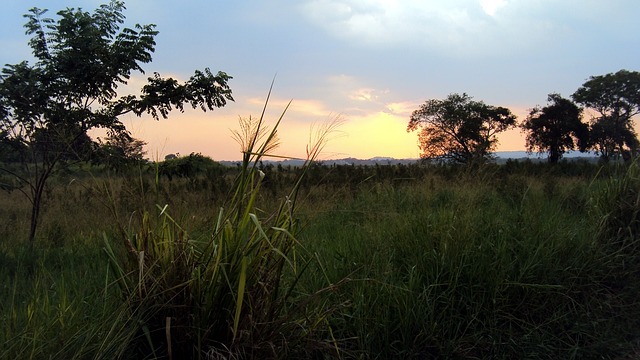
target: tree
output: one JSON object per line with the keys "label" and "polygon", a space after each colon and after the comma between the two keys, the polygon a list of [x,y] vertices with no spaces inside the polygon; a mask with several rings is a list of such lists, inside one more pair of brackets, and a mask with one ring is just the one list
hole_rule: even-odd
{"label": "tree", "polygon": [[[157,121],[160,117],[167,118],[170,110],[176,108],[182,111],[185,103],[205,111],[224,106],[227,101],[233,101],[227,81],[232,78],[222,71],[212,75],[211,70],[197,71],[184,85],[171,78],[163,78],[157,73],[150,77],[139,95],[118,95],[117,86],[127,83],[133,71],[144,73],[141,65],[152,60],[157,32],[154,25],[137,25],[133,28],[121,28],[124,21],[124,2],[112,1],[91,13],[72,8],[59,11],[57,20],[45,17],[46,10],[34,8],[26,15],[26,34],[32,36],[29,43],[36,61],[32,66],[26,61],[4,67],[0,79],[0,133],[10,140],[22,142],[30,148],[30,158],[25,160],[25,174],[2,168],[19,179],[29,188],[23,192],[33,204],[29,240],[34,241],[45,184],[63,158],[91,128],[104,128],[114,134],[128,133],[119,116],[131,112],[138,116],[149,112]],[[33,146],[43,139],[46,146]]]}
{"label": "tree", "polygon": [[94,143],[91,138],[86,132],[81,130],[77,124],[71,124],[67,125],[59,124],[51,125],[45,128],[36,128],[31,136],[30,145],[33,151],[47,162],[51,162],[55,161],[67,163],[69,162],[89,159],[94,147]]}
{"label": "tree", "polygon": [[192,152],[191,154],[187,156],[167,158],[163,162],[159,163],[158,169],[158,173],[167,177],[171,181],[175,177],[194,179],[200,175],[207,175],[210,177],[216,173],[220,172],[223,166],[209,157],[201,154]]}
{"label": "tree", "polygon": [[116,171],[120,171],[131,167],[131,165],[138,164],[144,161],[144,157],[147,153],[144,149],[146,142],[142,140],[134,138],[127,132],[122,132],[107,135],[104,143],[99,139],[95,153],[92,159],[93,162],[103,164]]}
{"label": "tree", "polygon": [[591,143],[606,161],[613,156],[624,155],[630,153],[635,155],[640,144],[634,128],[633,117],[640,112],[640,73],[625,70],[600,76],[591,76],[572,96],[574,101],[594,110],[600,115],[591,120]]}
{"label": "tree", "polygon": [[25,146],[24,142],[19,139],[15,139],[8,136],[5,132],[0,132],[0,163],[19,163],[27,154],[29,149]]}
{"label": "tree", "polygon": [[447,160],[465,164],[483,162],[487,159],[497,144],[497,134],[516,126],[516,118],[509,109],[487,105],[482,102],[474,101],[465,93],[461,94],[451,94],[444,100],[431,99],[427,101],[412,113],[408,126],[407,131],[419,130],[419,146],[422,158]]}
{"label": "tree", "polygon": [[527,133],[526,138],[526,147],[528,152],[536,151],[540,153],[547,153],[549,163],[556,163],[560,160],[565,152],[569,150],[578,149],[585,152],[588,146],[589,132],[588,125],[582,122],[582,109],[570,100],[562,97],[559,94],[553,93],[548,95],[548,105],[542,108],[538,107],[531,110],[527,118],[521,125],[522,129]]}

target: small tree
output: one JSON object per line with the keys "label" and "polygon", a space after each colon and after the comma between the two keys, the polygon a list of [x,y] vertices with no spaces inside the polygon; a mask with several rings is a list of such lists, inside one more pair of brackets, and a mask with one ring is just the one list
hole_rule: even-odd
{"label": "small tree", "polygon": [[190,155],[186,156],[169,158],[165,157],[165,161],[158,164],[158,173],[172,180],[174,176],[178,177],[194,179],[199,175],[210,175],[221,170],[224,166],[209,157],[201,154],[192,152]]}
{"label": "small tree", "polygon": [[626,70],[599,76],[592,76],[572,96],[574,101],[594,110],[600,115],[591,120],[591,143],[606,161],[613,156],[623,155],[630,152],[635,155],[640,144],[634,128],[633,117],[640,113],[640,73]]}
{"label": "small tree", "polygon": [[589,130],[588,125],[581,121],[582,115],[582,109],[570,100],[562,97],[558,94],[553,93],[548,95],[548,105],[542,108],[538,107],[531,110],[527,118],[521,125],[522,129],[526,132],[526,147],[528,152],[536,151],[540,153],[547,153],[549,163],[556,163],[560,160],[565,152],[569,150],[579,149],[581,151],[585,151],[588,146],[588,142]]}
{"label": "small tree", "polygon": [[442,159],[465,164],[483,162],[488,159],[497,144],[497,134],[516,126],[516,118],[509,109],[487,105],[482,102],[474,101],[466,94],[450,94],[446,99],[442,100],[433,99],[426,102],[417,110],[412,113],[408,126],[407,131],[419,130],[419,145],[422,158],[431,159]]}
{"label": "small tree", "polygon": [[[23,191],[32,204],[31,222],[29,240],[34,241],[46,182],[58,164],[90,129],[105,128],[114,134],[128,133],[118,116],[131,112],[139,116],[149,112],[155,119],[166,118],[173,108],[183,109],[184,102],[204,111],[220,107],[233,100],[227,81],[232,78],[223,72],[213,75],[209,69],[198,71],[183,85],[171,78],[163,78],[157,73],[149,78],[139,97],[134,95],[119,96],[117,92],[118,85],[126,83],[133,71],[144,72],[140,64],[150,62],[155,44],[154,38],[158,33],[153,25],[136,25],[134,29],[122,27],[124,2],[112,1],[95,10],[93,14],[78,9],[68,8],[57,13],[58,20],[44,17],[47,10],[34,8],[27,14],[26,33],[32,37],[29,43],[36,61],[32,66],[26,61],[3,68],[0,80],[0,132],[6,139],[23,143],[31,150],[28,159],[24,159],[24,172],[20,173],[8,168],[1,169],[16,176],[29,189]],[[36,146],[44,138],[46,146]]]}
{"label": "small tree", "polygon": [[131,165],[138,164],[144,161],[144,157],[147,153],[144,149],[146,142],[142,140],[134,138],[127,132],[113,133],[106,137],[103,143],[100,139],[92,160],[94,163],[105,164],[110,168],[117,171],[129,168]]}
{"label": "small tree", "polygon": [[15,139],[7,135],[6,133],[0,132],[0,163],[19,163],[25,157],[29,150],[25,145],[24,142],[19,139]]}

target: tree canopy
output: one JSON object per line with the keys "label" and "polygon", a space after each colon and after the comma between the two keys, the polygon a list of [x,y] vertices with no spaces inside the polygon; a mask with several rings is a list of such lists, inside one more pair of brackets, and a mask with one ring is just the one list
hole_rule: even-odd
{"label": "tree canopy", "polygon": [[497,134],[516,126],[516,118],[509,109],[488,105],[480,101],[474,101],[471,97],[464,93],[462,95],[453,93],[443,100],[433,99],[427,101],[412,113],[408,126],[406,131],[414,131],[419,130],[419,146],[422,158],[446,160],[466,164],[486,161],[497,144]]}
{"label": "tree canopy", "polygon": [[591,140],[597,151],[606,159],[612,156],[624,154],[628,152],[635,154],[640,144],[634,129],[633,116],[640,114],[640,72],[621,70],[615,73],[590,77],[572,96],[575,101],[597,112],[598,116],[591,120]]}
{"label": "tree canopy", "polygon": [[529,115],[521,125],[522,129],[526,132],[526,145],[527,151],[531,152],[535,151],[548,154],[548,159],[550,163],[557,163],[566,151],[577,149],[584,152],[588,147],[589,133],[589,129],[588,125],[582,122],[582,109],[570,100],[562,97],[559,94],[553,93],[548,95],[548,105],[544,107],[536,107],[530,111]]}
{"label": "tree canopy", "polygon": [[144,149],[146,142],[142,140],[133,138],[131,135],[125,132],[108,135],[104,140],[99,139],[92,158],[92,162],[105,165],[110,168],[116,171],[121,171],[129,168],[133,165],[143,163],[146,152]]}
{"label": "tree canopy", "polygon": [[30,187],[30,200],[33,205],[31,241],[33,237],[44,184],[59,162],[65,158],[90,129],[103,128],[115,136],[128,131],[118,117],[128,112],[138,116],[149,112],[155,119],[166,118],[172,109],[182,110],[185,103],[205,111],[220,107],[233,100],[228,82],[232,78],[224,72],[213,73],[207,68],[203,71],[197,70],[189,80],[182,84],[171,78],[163,78],[157,73],[150,77],[139,95],[118,95],[118,87],[127,83],[134,71],[144,73],[142,65],[151,61],[155,47],[156,25],[136,25],[132,28],[123,27],[125,5],[120,1],[112,1],[99,7],[92,13],[72,8],[59,11],[56,20],[46,17],[47,9],[32,8],[26,16],[26,32],[31,38],[28,43],[35,59],[34,65],[26,61],[4,67],[0,76],[0,136],[3,143],[21,143],[30,149],[31,177],[15,174]]}

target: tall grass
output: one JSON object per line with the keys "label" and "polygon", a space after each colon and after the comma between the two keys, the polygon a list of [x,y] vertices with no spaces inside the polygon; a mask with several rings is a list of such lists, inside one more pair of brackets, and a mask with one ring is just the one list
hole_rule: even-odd
{"label": "tall grass", "polygon": [[[546,169],[488,167],[475,174],[451,168],[319,166],[316,162],[300,169],[268,169],[259,163],[277,143],[273,128],[252,139],[264,125],[259,120],[244,122],[241,131],[246,159],[233,173],[239,176],[221,188],[232,189],[226,202],[216,199],[219,180],[205,178],[164,180],[150,175],[106,180],[98,176],[99,187],[86,186],[86,179],[59,178],[49,192],[51,212],[44,216],[43,238],[33,250],[19,243],[20,210],[9,193],[0,195],[0,212],[13,226],[0,224],[0,359],[218,358],[505,358],[617,358],[629,355],[640,328],[640,283],[637,222],[640,187],[637,164],[625,169],[604,169],[598,176],[566,175],[559,169],[551,175]],[[112,218],[99,204],[110,194],[117,216]]]}
{"label": "tall grass", "polygon": [[96,260],[102,257],[100,247],[90,246],[74,248],[38,248],[32,249],[24,244],[12,254],[3,254],[0,276],[2,283],[0,311],[0,359],[63,359],[114,358],[114,353],[110,353],[107,348],[101,346],[103,335],[117,320],[111,315],[119,309],[112,300],[112,293],[105,284],[106,264]]}
{"label": "tall grass", "polygon": [[[195,239],[171,216],[167,206],[158,206],[156,212],[143,212],[137,224],[122,226],[123,240],[129,257],[124,260],[109,240],[105,242],[117,283],[128,313],[131,347],[140,350],[139,356],[170,358],[272,358],[307,357],[315,353],[336,354],[337,348],[330,340],[327,318],[333,307],[320,302],[322,287],[309,294],[298,293],[296,285],[312,258],[305,254],[296,238],[299,229],[295,214],[297,197],[303,171],[291,190],[273,211],[260,207],[260,194],[265,175],[257,166],[264,157],[271,156],[278,145],[277,129],[287,109],[269,131],[265,126],[263,113],[259,119],[241,120],[241,129],[235,134],[244,154],[241,169],[229,199],[219,210],[209,238]],[[308,149],[304,170],[315,160],[336,123],[330,123]]]}
{"label": "tall grass", "polygon": [[[462,184],[435,181],[424,187],[371,184],[363,186],[353,199],[315,217],[301,238],[327,262],[326,273],[334,282],[348,275],[352,280],[339,291],[342,300],[350,301],[351,306],[332,319],[336,337],[353,339],[348,348],[353,354],[371,358],[588,358],[613,357],[627,351],[637,329],[640,305],[636,300],[639,280],[627,274],[638,271],[637,251],[603,252],[597,234],[601,233],[601,213],[594,214],[591,199],[602,194],[587,183],[557,183],[554,196],[547,196],[549,184],[526,177],[500,189],[492,183],[462,180]],[[638,191],[635,185],[601,208],[608,212],[636,201],[626,193]],[[607,221],[605,227],[626,231],[629,211],[619,211],[625,218]],[[611,179],[603,182],[608,190],[620,180]]]}

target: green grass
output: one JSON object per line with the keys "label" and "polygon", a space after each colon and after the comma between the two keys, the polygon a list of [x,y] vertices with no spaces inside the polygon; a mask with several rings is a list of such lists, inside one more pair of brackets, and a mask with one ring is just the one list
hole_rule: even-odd
{"label": "green grass", "polygon": [[[628,353],[640,330],[640,273],[638,225],[640,183],[637,165],[624,170],[592,170],[583,175],[536,167],[490,168],[471,174],[455,169],[432,167],[311,167],[297,194],[296,212],[287,211],[285,195],[294,190],[298,170],[265,168],[266,176],[261,184],[256,168],[250,171],[238,202],[229,201],[224,190],[240,189],[228,178],[158,179],[147,173],[126,177],[59,177],[49,191],[42,229],[34,250],[24,243],[27,214],[15,192],[0,195],[0,213],[12,224],[1,227],[0,260],[0,358],[62,359],[168,357],[166,317],[171,317],[172,356],[206,354],[243,358],[313,356],[352,358],[616,358]],[[210,259],[225,253],[231,256],[216,268],[199,262],[205,253]],[[131,257],[122,243],[129,238],[139,255]],[[145,269],[140,272],[139,251],[144,250]],[[281,255],[275,251],[275,241],[285,241]],[[207,338],[213,325],[221,335]],[[209,242],[228,252],[212,252]],[[263,292],[265,284],[280,286]],[[257,305],[270,304],[272,313]],[[233,239],[245,239],[241,248]],[[198,338],[186,348],[178,346]],[[104,249],[112,249],[111,261]],[[285,232],[282,224],[293,226]]]}
{"label": "green grass", "polygon": [[35,252],[27,246],[16,246],[15,252],[3,254],[0,276],[2,280],[2,302],[0,306],[2,329],[0,333],[0,358],[33,359],[53,358],[58,359],[81,359],[90,356],[109,358],[108,350],[102,347],[102,338],[112,325],[117,324],[117,319],[111,316],[118,306],[112,300],[112,293],[106,282],[106,263],[101,249],[97,246],[88,246],[84,243],[82,247],[70,246],[63,248],[38,248]]}
{"label": "green grass", "polygon": [[[304,235],[304,243],[326,261],[327,276],[335,282],[347,277],[352,281],[340,291],[339,301],[349,301],[350,307],[339,317],[335,318],[338,337],[355,340],[349,345],[355,354],[381,358],[399,357],[526,358],[591,358],[623,352],[627,339],[633,337],[637,324],[632,319],[637,318],[640,306],[634,301],[639,286],[630,273],[637,274],[637,267],[625,270],[615,262],[636,258],[634,253],[617,253],[614,258],[604,253],[594,234],[598,233],[600,226],[586,197],[592,195],[588,182],[560,184],[556,196],[548,196],[545,186],[534,181],[522,185],[517,195],[496,189],[496,185],[468,182],[449,184],[437,182],[434,187],[375,185],[362,188],[352,201],[342,202],[333,209],[314,217]],[[626,271],[624,289],[612,289],[608,281]]]}

